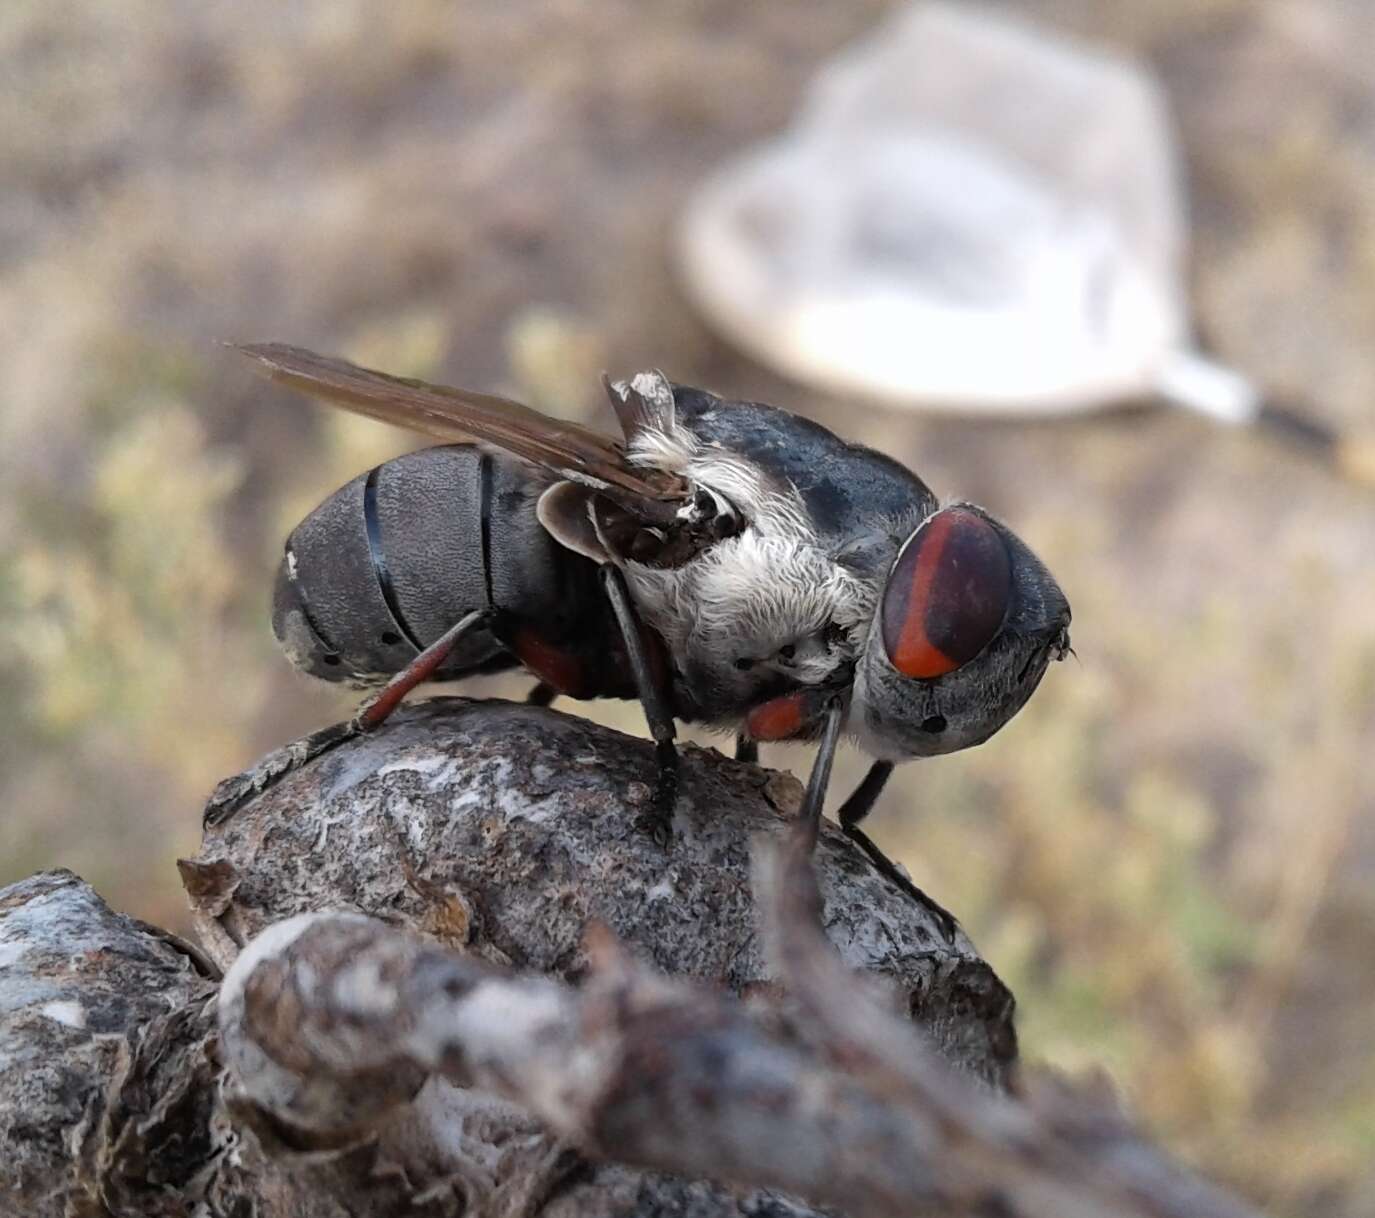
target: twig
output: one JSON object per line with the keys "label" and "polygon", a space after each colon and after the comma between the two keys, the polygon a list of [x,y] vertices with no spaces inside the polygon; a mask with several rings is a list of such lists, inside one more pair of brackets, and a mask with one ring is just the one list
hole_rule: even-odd
{"label": "twig", "polygon": [[305,915],[274,927],[248,948],[226,979],[221,998],[223,1044],[247,1094],[279,1119],[324,1131],[332,1122],[377,1119],[415,1092],[428,1072],[518,1103],[589,1155],[637,1166],[779,1190],[862,1218],[991,1213],[1038,1218],[1243,1218],[1251,1212],[1159,1156],[1119,1119],[1065,1090],[1038,1089],[1036,1103],[1004,1099],[946,1066],[899,1020],[861,991],[819,932],[820,896],[805,857],[793,844],[764,864],[771,941],[786,979],[825,1043],[820,1052],[765,1029],[730,997],[657,974],[637,963],[600,929],[589,946],[592,971],[579,990],[542,978],[512,976],[359,915]]}
{"label": "twig", "polygon": [[810,861],[806,831],[800,828],[787,843],[764,843],[759,851],[757,893],[767,931],[766,941],[778,975],[804,1011],[827,1055],[892,1103],[926,1119],[927,1142],[913,1150],[928,1157],[932,1190],[949,1212],[1075,1218],[1245,1218],[1255,1212],[1166,1158],[1135,1132],[1105,1096],[1075,1090],[1050,1078],[1032,1079],[1020,1101],[972,1084],[938,1057],[910,1024],[896,1018],[840,961],[821,929],[822,899]]}

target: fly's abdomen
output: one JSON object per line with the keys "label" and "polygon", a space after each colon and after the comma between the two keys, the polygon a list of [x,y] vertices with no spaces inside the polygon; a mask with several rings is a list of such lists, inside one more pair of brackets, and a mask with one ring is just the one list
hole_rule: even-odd
{"label": "fly's abdomen", "polygon": [[293,664],[311,675],[331,681],[377,682],[402,669],[416,654],[472,610],[492,609],[493,625],[467,636],[435,676],[440,680],[510,667],[517,662],[497,638],[527,619],[557,632],[568,619],[570,603],[586,580],[569,566],[587,562],[556,544],[539,523],[534,508],[547,483],[530,465],[464,445],[425,449],[385,463],[333,493],[291,534],[278,575],[273,604],[273,630]]}

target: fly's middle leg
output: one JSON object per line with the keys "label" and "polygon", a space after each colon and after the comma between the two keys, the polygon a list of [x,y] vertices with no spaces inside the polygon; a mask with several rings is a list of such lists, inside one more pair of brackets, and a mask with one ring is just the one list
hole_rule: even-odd
{"label": "fly's middle leg", "polygon": [[679,758],[675,745],[676,729],[665,691],[655,677],[646,651],[638,617],[622,574],[615,565],[608,563],[601,567],[601,579],[616,618],[631,666],[637,690],[656,749],[656,778],[649,810],[643,821],[645,827],[659,844],[667,846],[672,836],[672,819],[679,786]]}

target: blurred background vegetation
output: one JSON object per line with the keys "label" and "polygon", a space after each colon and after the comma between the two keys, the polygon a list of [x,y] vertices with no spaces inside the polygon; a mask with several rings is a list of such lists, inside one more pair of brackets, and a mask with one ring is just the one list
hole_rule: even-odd
{"label": "blurred background vegetation", "polygon": [[[186,923],[173,860],[196,846],[200,803],[215,781],[274,745],[348,712],[350,697],[292,676],[269,636],[267,598],[283,535],[326,492],[412,440],[279,395],[216,342],[285,339],[403,372],[516,394],[544,408],[597,418],[597,373],[660,365],[678,379],[797,408],[911,462],[940,493],[975,499],[1010,521],[1056,571],[1074,606],[1077,662],[1055,669],[1028,710],[985,749],[910,768],[876,815],[876,833],[963,922],[1019,996],[1025,1054],[1074,1068],[1104,1062],[1134,1105],[1176,1149],[1281,1215],[1368,1216],[1375,1209],[1375,501],[1260,440],[1161,412],[1126,412],[1076,423],[962,423],[845,406],[768,376],[706,332],[673,286],[664,244],[677,205],[708,165],[781,125],[815,65],[883,14],[877,0],[800,7],[785,1],[410,3],[9,0],[0,10],[0,643],[0,883],[60,863],[83,873],[116,905],[163,924]],[[1203,331],[1225,358],[1346,427],[1375,423],[1375,10],[1364,0],[1031,0],[1013,7],[1140,54],[1161,73],[1182,130],[1194,218],[1193,294]],[[594,715],[638,731],[635,710],[612,705]],[[801,770],[806,754],[777,749],[765,760]]]}

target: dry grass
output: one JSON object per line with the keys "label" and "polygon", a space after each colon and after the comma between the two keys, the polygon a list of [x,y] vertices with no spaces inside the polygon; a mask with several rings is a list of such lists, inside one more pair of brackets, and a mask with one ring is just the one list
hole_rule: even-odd
{"label": "dry grass", "polygon": [[[285,338],[472,385],[512,388],[558,410],[590,409],[598,369],[662,365],[679,377],[840,419],[837,405],[771,379],[704,333],[675,294],[661,241],[676,202],[706,165],[781,121],[811,66],[885,6],[767,3],[412,5],[15,1],[0,8],[0,476],[0,698],[10,711],[0,738],[0,882],[58,862],[77,868],[117,904],[163,922],[183,918],[172,859],[196,841],[198,804],[214,780],[270,745],[342,713],[344,701],[292,679],[272,650],[264,605],[281,536],[319,497],[407,441],[381,429],[289,406],[213,345],[223,338]],[[932,423],[849,408],[845,430],[911,460],[939,490],[980,500],[1013,522],[1059,573],[1075,607],[1078,663],[1055,670],[1027,713],[986,749],[911,769],[878,818],[878,832],[967,923],[1020,996],[1026,1052],[1074,1067],[1102,1061],[1173,1145],[1281,1214],[1353,1217],[1375,1210],[1375,884],[1375,503],[1255,441],[1153,413],[1039,427]],[[1180,117],[1196,204],[1195,292],[1203,329],[1227,357],[1333,420],[1373,427],[1375,294],[1375,20],[1362,0],[1134,4],[1044,0],[1022,6],[1136,48],[1161,68]],[[633,712],[613,706],[596,713],[633,727]]]}

